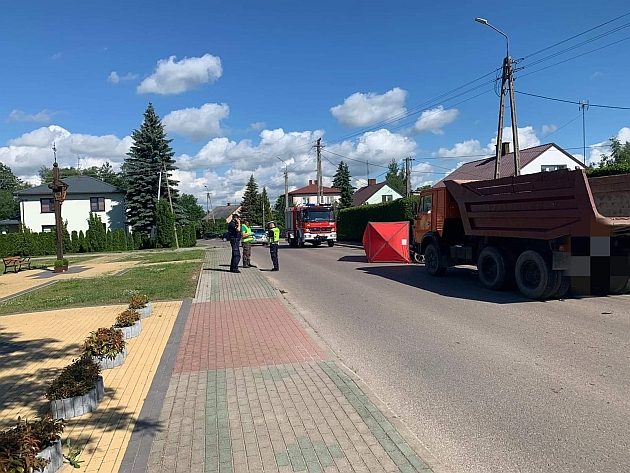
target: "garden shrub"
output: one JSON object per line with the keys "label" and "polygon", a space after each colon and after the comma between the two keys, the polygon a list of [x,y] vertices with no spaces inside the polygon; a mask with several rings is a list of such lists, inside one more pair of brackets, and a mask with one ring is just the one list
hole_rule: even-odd
{"label": "garden shrub", "polygon": [[77,396],[81,396],[89,392],[94,386],[100,374],[100,366],[89,356],[82,356],[71,364],[63,369],[61,373],[53,380],[46,391],[46,395],[49,400],[55,400],[64,399]]}

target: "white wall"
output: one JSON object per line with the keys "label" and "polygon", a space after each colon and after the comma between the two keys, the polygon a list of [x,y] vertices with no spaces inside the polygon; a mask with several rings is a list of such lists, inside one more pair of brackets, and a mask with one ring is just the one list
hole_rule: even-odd
{"label": "white wall", "polygon": [[[68,231],[87,231],[88,227],[88,221],[90,210],[90,197],[105,197],[105,211],[96,213],[106,225],[106,229],[125,228],[125,221],[124,198],[123,194],[108,194],[97,196],[75,194],[67,197],[62,206],[62,220],[68,222]],[[26,227],[35,232],[41,232],[44,225],[55,225],[55,213],[41,213],[40,196],[25,196],[21,203],[22,221]]]}
{"label": "white wall", "polygon": [[396,200],[402,198],[402,196],[388,186],[384,186],[371,196],[364,204],[376,204],[383,203],[382,196],[390,194],[392,195],[392,200]]}
{"label": "white wall", "polygon": [[[297,196],[290,196],[290,205],[296,206],[297,205],[304,205],[305,203],[312,204],[317,204],[317,195],[301,195]],[[324,203],[328,204],[332,204],[332,203],[340,200],[340,195],[324,195]],[[308,198],[308,202],[303,202],[304,197]]]}
{"label": "white wall", "polygon": [[552,147],[546,151],[527,165],[521,168],[521,174],[529,174],[541,172],[541,165],[566,165],[568,170],[572,170],[576,167],[584,167],[584,166],[575,161],[562,152],[553,147]]}

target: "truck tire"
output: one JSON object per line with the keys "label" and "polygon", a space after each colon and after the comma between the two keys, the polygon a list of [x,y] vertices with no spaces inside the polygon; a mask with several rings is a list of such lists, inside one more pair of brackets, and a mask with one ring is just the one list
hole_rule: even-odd
{"label": "truck tire", "polygon": [[557,298],[562,285],[563,277],[563,271],[553,270],[550,273],[549,283],[547,289],[543,295],[541,299],[552,299]]}
{"label": "truck tire", "polygon": [[328,244],[329,247],[333,247],[335,243],[333,240],[328,240],[327,244]]}
{"label": "truck tire", "polygon": [[443,276],[446,272],[447,268],[441,264],[442,257],[440,248],[434,243],[429,243],[425,249],[424,254],[424,258],[425,268],[430,275],[435,276]]}
{"label": "truck tire", "polygon": [[499,250],[495,247],[487,246],[480,252],[477,265],[479,274],[479,278],[482,284],[487,288],[493,290],[499,290],[504,288],[507,280],[507,266],[505,258]]}
{"label": "truck tire", "polygon": [[321,241],[317,240],[318,241],[313,241],[312,244],[313,246],[317,247],[321,245]]}
{"label": "truck tire", "polygon": [[561,284],[556,296],[558,299],[562,299],[568,294],[571,287],[571,281],[570,277],[566,276],[562,276]]}
{"label": "truck tire", "polygon": [[515,280],[518,288],[521,293],[528,298],[538,300],[542,299],[548,289],[550,284],[551,272],[549,265],[542,255],[536,251],[530,250],[525,250],[518,258],[515,267]]}

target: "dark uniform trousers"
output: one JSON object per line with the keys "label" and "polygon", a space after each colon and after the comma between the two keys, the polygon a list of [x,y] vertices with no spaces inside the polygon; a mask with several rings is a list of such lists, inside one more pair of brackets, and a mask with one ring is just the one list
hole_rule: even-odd
{"label": "dark uniform trousers", "polygon": [[278,243],[271,243],[270,246],[270,254],[273,265],[273,269],[275,270],[279,270],[278,253]]}
{"label": "dark uniform trousers", "polygon": [[241,256],[240,251],[240,238],[230,238],[230,242],[232,250],[230,269],[232,271],[238,270],[238,266],[240,261]]}

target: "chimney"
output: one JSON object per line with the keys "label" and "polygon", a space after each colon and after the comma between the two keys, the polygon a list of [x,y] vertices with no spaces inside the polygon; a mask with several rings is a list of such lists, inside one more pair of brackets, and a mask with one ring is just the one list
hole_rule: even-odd
{"label": "chimney", "polygon": [[314,183],[314,181],[313,180],[309,180],[309,185],[313,185]]}
{"label": "chimney", "polygon": [[371,186],[376,185],[376,179],[369,178],[368,181],[368,186]]}
{"label": "chimney", "polygon": [[501,145],[501,156],[504,156],[510,153],[510,143],[508,142],[503,142]]}
{"label": "chimney", "polygon": [[231,205],[230,202],[227,202],[227,206],[229,207]]}

